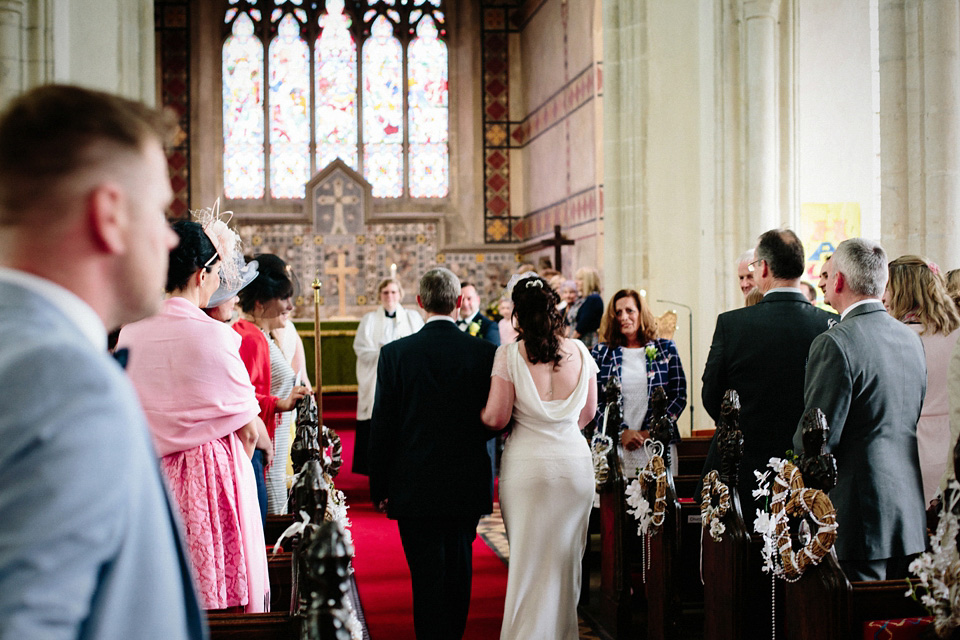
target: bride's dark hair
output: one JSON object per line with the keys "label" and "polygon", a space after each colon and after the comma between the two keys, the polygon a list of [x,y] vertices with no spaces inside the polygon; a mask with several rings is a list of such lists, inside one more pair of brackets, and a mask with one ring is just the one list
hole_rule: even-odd
{"label": "bride's dark hair", "polygon": [[544,279],[536,276],[519,280],[514,287],[512,295],[514,306],[513,316],[516,321],[519,334],[524,341],[529,361],[533,364],[551,362],[557,367],[561,360],[560,346],[564,331],[564,319],[557,306],[560,302],[559,296]]}

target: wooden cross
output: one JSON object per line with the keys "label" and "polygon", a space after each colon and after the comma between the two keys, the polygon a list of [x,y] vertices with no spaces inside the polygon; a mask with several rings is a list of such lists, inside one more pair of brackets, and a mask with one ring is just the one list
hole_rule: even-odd
{"label": "wooden cross", "polygon": [[562,272],[562,246],[569,245],[574,245],[575,241],[568,239],[562,234],[560,225],[554,225],[554,238],[542,241],[541,247],[553,247],[555,253],[554,268],[558,271]]}
{"label": "wooden cross", "polygon": [[344,195],[344,180],[338,176],[332,181],[333,189],[333,195],[320,195],[317,199],[317,203],[323,205],[334,205],[334,217],[330,235],[340,234],[344,235],[348,234],[345,224],[344,211],[344,204],[350,205],[359,203],[360,199],[355,195]]}
{"label": "wooden cross", "polygon": [[338,277],[337,287],[339,303],[339,316],[342,317],[346,315],[346,276],[358,274],[359,270],[357,267],[347,267],[345,253],[341,252],[337,254],[337,267],[327,267],[324,273]]}

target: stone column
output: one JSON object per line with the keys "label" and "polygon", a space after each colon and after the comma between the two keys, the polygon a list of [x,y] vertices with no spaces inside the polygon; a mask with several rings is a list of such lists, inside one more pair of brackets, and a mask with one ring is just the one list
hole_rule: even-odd
{"label": "stone column", "polygon": [[23,91],[22,56],[24,13],[24,0],[0,0],[0,108]]}
{"label": "stone column", "polygon": [[625,2],[603,2],[604,88],[603,109],[604,165],[603,283],[604,291],[609,292],[644,281],[648,276],[646,248],[648,240],[644,176],[647,122],[644,107],[647,103],[648,80],[647,19],[646,0]]}
{"label": "stone column", "polygon": [[778,67],[777,24],[780,0],[742,0],[741,11],[743,26],[744,109],[745,155],[745,203],[749,237],[755,237],[764,231],[779,226],[780,218],[778,121],[779,115],[777,95]]}
{"label": "stone column", "polygon": [[907,253],[925,255],[947,269],[960,267],[960,98],[960,7],[955,0],[881,0],[880,6],[881,235],[881,240],[891,258]]}
{"label": "stone column", "polygon": [[925,216],[923,235],[924,253],[947,268],[960,267],[960,4],[955,0],[923,0],[922,7],[924,112],[924,164]]}

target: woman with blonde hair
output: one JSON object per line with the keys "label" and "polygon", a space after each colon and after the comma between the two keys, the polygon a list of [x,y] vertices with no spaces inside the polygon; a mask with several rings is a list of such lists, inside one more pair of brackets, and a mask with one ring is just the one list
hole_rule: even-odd
{"label": "woman with blonde hair", "polygon": [[575,274],[575,281],[579,295],[583,301],[577,313],[573,327],[572,337],[580,340],[589,348],[593,347],[598,341],[598,332],[604,312],[603,301],[600,294],[601,286],[599,275],[596,269],[589,267],[581,267]]}
{"label": "woman with blonde hair", "polygon": [[952,452],[949,419],[949,398],[947,386],[947,375],[949,360],[960,335],[960,313],[950,297],[935,265],[928,264],[923,258],[906,254],[890,262],[888,283],[883,298],[884,305],[892,316],[916,330],[923,344],[927,363],[927,389],[917,428],[917,439],[925,502],[929,503],[935,495],[942,479],[945,484],[948,471],[948,459],[952,458]]}

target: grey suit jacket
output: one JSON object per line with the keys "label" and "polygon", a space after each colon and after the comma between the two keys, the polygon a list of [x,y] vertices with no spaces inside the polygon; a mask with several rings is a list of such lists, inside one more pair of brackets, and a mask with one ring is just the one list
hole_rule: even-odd
{"label": "grey suit jacket", "polygon": [[[826,449],[837,458],[838,484],[829,494],[837,511],[838,531],[836,550],[841,561],[877,560],[923,552],[926,542],[924,503],[917,448],[916,429],[926,390],[926,367],[922,343],[915,332],[890,316],[878,300],[853,309],[841,323],[817,337],[811,345],[805,380],[805,407],[820,407],[830,428]],[[797,452],[803,448],[799,426],[793,438]]]}
{"label": "grey suit jacket", "polygon": [[173,514],[171,510],[145,420],[130,382],[108,354],[99,352],[62,313],[43,297],[16,285],[0,281],[0,386],[3,390],[0,414],[0,591],[0,639],[121,638],[204,638],[206,630]]}

